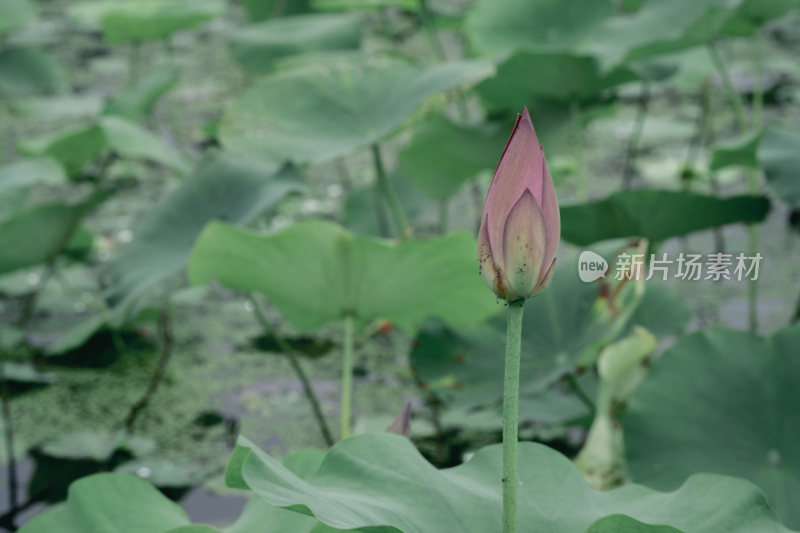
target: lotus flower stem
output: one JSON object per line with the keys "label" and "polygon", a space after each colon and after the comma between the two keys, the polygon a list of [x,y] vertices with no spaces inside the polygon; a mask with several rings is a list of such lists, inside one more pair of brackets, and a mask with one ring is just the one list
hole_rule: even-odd
{"label": "lotus flower stem", "polygon": [[354,320],[352,315],[349,314],[345,316],[344,323],[343,358],[343,362],[341,384],[342,388],[341,393],[341,400],[340,421],[341,425],[340,434],[340,438],[344,439],[350,436],[351,426],[352,386],[354,350]]}
{"label": "lotus flower stem", "polygon": [[553,274],[560,237],[560,213],[553,181],[527,109],[518,115],[512,133],[502,155],[488,192],[478,235],[478,256],[481,274],[488,287],[500,298],[508,302],[508,315],[503,404],[503,533],[517,533],[517,458],[519,378],[522,320],[525,300],[538,294],[546,288]]}
{"label": "lotus flower stem", "polygon": [[521,299],[508,304],[508,315],[505,366],[503,406],[503,476],[502,480],[503,492],[503,533],[517,533],[517,489],[518,409],[520,360],[522,323],[525,299]]}
{"label": "lotus flower stem", "polygon": [[301,383],[305,395],[309,402],[323,438],[328,446],[332,446],[335,442],[329,428],[320,404],[312,385],[308,377],[296,355],[293,347],[282,337],[277,333],[265,315],[258,301],[254,295],[250,295],[249,300],[253,307],[254,312],[258,321],[267,335],[272,334],[277,343],[279,348],[286,356],[291,366]]}
{"label": "lotus flower stem", "polygon": [[386,175],[379,146],[374,143],[371,147],[377,180],[379,189],[388,203],[391,210],[401,236],[406,237],[411,236],[411,230],[404,212],[397,196]]}

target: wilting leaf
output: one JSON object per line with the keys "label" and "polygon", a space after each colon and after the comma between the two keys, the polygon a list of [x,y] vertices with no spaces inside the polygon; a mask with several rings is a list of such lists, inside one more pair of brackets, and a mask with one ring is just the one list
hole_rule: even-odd
{"label": "wilting leaf", "polygon": [[357,59],[307,67],[274,74],[262,79],[235,101],[224,117],[220,126],[220,138],[223,145],[234,151],[251,153],[280,162],[285,161],[319,163],[331,160],[382,140],[395,130],[428,99],[436,94],[469,86],[490,75],[493,69],[490,64],[482,62],[455,62],[426,67],[420,67],[399,60],[379,59]]}
{"label": "wilting leaf", "polygon": [[563,206],[561,210],[562,222],[562,238],[578,245],[586,245],[603,240],[638,236],[654,241],[687,234],[693,232],[733,223],[759,222],[765,218],[770,206],[769,199],[761,196],[741,196],[721,198],[688,192],[640,189],[615,193],[604,199],[583,204]]}
{"label": "wilting leaf", "polygon": [[695,472],[710,472],[746,478],[761,486],[784,522],[791,527],[800,527],[800,510],[795,503],[800,489],[800,457],[797,453],[797,443],[800,439],[800,412],[786,407],[800,404],[800,366],[797,362],[797,347],[800,343],[800,326],[780,330],[773,337],[763,338],[746,332],[718,329],[702,331],[684,338],[653,363],[649,376],[634,395],[624,420],[625,436],[631,474],[634,480],[661,489],[672,490]]}
{"label": "wilting leaf", "polygon": [[350,312],[361,324],[383,317],[408,332],[426,317],[439,317],[451,324],[466,326],[482,320],[497,310],[497,305],[478,274],[475,258],[475,239],[460,233],[427,240],[409,240],[396,244],[352,234],[334,224],[321,221],[305,221],[270,235],[261,235],[220,223],[211,223],[200,236],[190,257],[189,276],[194,284],[217,280],[234,290],[263,292],[290,323],[301,329],[310,330],[329,322],[337,322]]}

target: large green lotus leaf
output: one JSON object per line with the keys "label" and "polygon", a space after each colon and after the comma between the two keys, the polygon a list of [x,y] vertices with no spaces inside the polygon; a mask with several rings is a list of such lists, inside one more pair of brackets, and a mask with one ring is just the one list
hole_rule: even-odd
{"label": "large green lotus leaf", "polygon": [[289,1],[281,0],[243,0],[243,4],[250,20],[255,21],[260,21],[275,17],[292,15],[306,13],[312,11],[311,6],[311,0],[293,0]]}
{"label": "large green lotus leaf", "polygon": [[146,41],[163,39],[180,30],[196,27],[222,14],[226,8],[221,0],[138,0],[134,2],[105,2],[100,22],[105,38],[111,43],[134,41]]}
{"label": "large green lotus leaf", "polygon": [[54,158],[62,164],[70,177],[78,174],[87,163],[99,155],[107,147],[107,140],[101,127],[95,123],[88,126],[80,127],[43,135],[37,138],[25,140],[20,143],[20,149],[28,155],[39,156],[48,156]]}
{"label": "large green lotus leaf", "polygon": [[638,236],[654,241],[687,234],[693,232],[733,223],[761,222],[770,209],[769,199],[761,196],[740,196],[721,198],[689,192],[639,189],[614,193],[603,200],[561,207],[562,238],[578,245],[588,245],[601,240]]}
{"label": "large green lotus leaf", "polygon": [[176,85],[180,76],[180,70],[173,64],[164,64],[153,69],[142,76],[132,84],[113,96],[107,103],[103,112],[104,114],[121,116],[131,120],[140,121],[149,113],[158,100],[162,96]]}
{"label": "large green lotus leaf", "polygon": [[360,59],[336,61],[274,74],[262,79],[235,101],[224,116],[220,125],[220,140],[227,148],[240,152],[249,152],[278,161],[321,163],[349,153],[354,150],[380,141],[399,127],[427,100],[436,94],[469,86],[492,74],[494,68],[487,62],[451,62],[428,67],[416,66],[398,59]]}
{"label": "large green lotus leaf", "polygon": [[70,176],[78,175],[86,164],[102,153],[107,147],[124,157],[147,160],[159,163],[180,173],[186,173],[187,164],[181,155],[163,141],[137,124],[119,116],[104,116],[96,123],[85,126],[45,135],[20,142],[20,148],[29,155],[49,156],[59,161],[65,168]]}
{"label": "large green lotus leaf", "polygon": [[749,132],[745,134],[718,144],[713,148],[711,160],[709,164],[709,169],[713,171],[735,166],[752,167],[758,166],[756,154],[763,134],[760,130],[755,132]]}
{"label": "large green lotus leaf", "polygon": [[586,0],[565,3],[555,0],[518,0],[499,2],[492,0],[480,0],[467,16],[467,33],[473,45],[483,53],[507,53],[522,49],[543,52],[561,52],[594,56],[600,60],[604,71],[619,66],[625,61],[642,59],[689,48],[708,42],[720,33],[724,25],[742,0],[648,0],[633,14],[618,14],[613,2]]}
{"label": "large green lotus leaf", "polygon": [[418,11],[420,6],[418,0],[312,0],[312,5],[316,10],[323,11],[341,11],[379,9],[392,8],[401,9],[405,11]]}
{"label": "large green lotus leaf", "polygon": [[482,82],[477,89],[482,98],[492,108],[505,108],[510,105],[517,106],[521,103],[529,103],[541,98],[567,102],[592,100],[607,89],[639,78],[634,72],[626,68],[618,68],[609,72],[601,72],[599,62],[591,56],[559,52],[538,52],[522,50],[512,55],[497,67],[497,75]]}
{"label": "large green lotus leaf", "polygon": [[291,324],[301,329],[310,330],[352,314],[361,324],[383,317],[408,332],[427,317],[438,317],[453,325],[469,326],[497,311],[497,305],[478,274],[475,258],[475,238],[461,233],[425,240],[410,239],[397,244],[352,234],[332,223],[320,221],[305,221],[270,235],[261,235],[220,223],[211,223],[198,239],[189,260],[189,278],[196,284],[216,280],[235,290],[263,292]]}
{"label": "large green lotus leaf", "polygon": [[[382,236],[381,224],[376,206],[379,201],[383,209],[385,229],[387,230],[385,234],[391,236],[400,234],[396,221],[391,215],[391,208],[384,195],[378,194],[377,188],[373,185],[351,191],[346,200],[342,209],[341,220],[342,225],[350,231],[361,235]],[[425,210],[432,208],[433,202],[417,185],[416,181],[412,181],[402,171],[389,174],[388,179],[397,196],[404,213],[412,221]]]}
{"label": "large green lotus leaf", "polygon": [[794,207],[800,207],[800,176],[798,176],[798,168],[800,168],[800,132],[774,128],[770,128],[765,131],[757,152],[757,157],[759,164],[763,169],[769,184],[773,191],[785,201]]}
{"label": "large green lotus leaf", "polygon": [[230,46],[234,57],[248,71],[254,73],[267,73],[273,70],[276,60],[296,54],[320,51],[356,49],[360,46],[362,33],[362,17],[354,14],[309,14],[274,19],[234,30],[231,34]]}
{"label": "large green lotus leaf", "polygon": [[466,126],[453,123],[446,117],[438,115],[420,125],[409,145],[400,152],[399,161],[404,173],[424,192],[432,198],[441,200],[449,198],[466,182],[476,177],[479,172],[496,167],[508,137],[508,132],[495,127],[473,126]]}
{"label": "large green lotus leaf", "polygon": [[557,0],[507,0],[500,2],[493,0],[478,0],[468,14],[465,25],[467,34],[473,46],[480,52],[490,54],[507,53],[522,49],[533,49],[543,51],[574,51],[577,42],[601,21],[613,15],[617,10],[610,0],[575,0],[568,2]]}
{"label": "large green lotus leaf", "polygon": [[795,9],[800,8],[800,1],[796,0],[771,0],[767,1],[759,0],[743,0],[736,10],[732,14],[728,19],[723,27],[722,32],[728,35],[735,35],[739,36],[752,34],[769,21],[783,16]]}
{"label": "large green lotus leaf", "polygon": [[[577,257],[558,265],[553,279],[545,292],[526,301],[523,322],[520,386],[524,394],[538,393],[567,373],[574,371],[578,362],[596,352],[619,333],[622,325],[609,315],[599,301],[599,284],[582,282],[577,275]],[[485,324],[460,331],[435,323],[426,324],[417,336],[411,355],[411,364],[416,377],[428,389],[434,391],[448,402],[458,407],[474,407],[492,403],[502,396],[506,323],[505,313],[501,313]]]}
{"label": "large green lotus leaf", "polygon": [[66,505],[60,508],[36,517],[19,531],[23,533],[161,533],[177,527],[189,524],[189,520],[182,508],[165,497],[151,484],[134,476],[118,474],[96,474],[76,481],[70,487]]}
{"label": "large green lotus leaf", "polygon": [[163,533],[223,533],[215,527],[199,525],[201,526],[193,525],[195,526],[185,526],[177,527],[168,531]]}
{"label": "large green lotus leaf", "polygon": [[0,51],[0,92],[7,97],[15,97],[56,93],[62,91],[66,86],[63,72],[55,61],[49,55],[38,49],[30,47],[6,47]]}
{"label": "large green lotus leaf", "polygon": [[647,0],[635,14],[606,18],[588,32],[580,49],[599,56],[605,65],[616,65],[624,61],[636,60],[688,49],[709,42],[719,34],[727,19],[742,0]]}
{"label": "large green lotus leaf", "polygon": [[662,489],[674,488],[695,472],[710,472],[738,476],[751,480],[762,488],[785,523],[791,527],[800,527],[800,508],[796,505],[800,490],[800,412],[795,407],[800,404],[800,366],[797,359],[797,349],[800,344],[800,326],[793,326],[766,338],[740,331],[717,329],[699,332],[684,338],[653,363],[650,374],[632,398],[624,422],[626,444],[631,474],[634,480]]}
{"label": "large green lotus leaf", "polygon": [[18,213],[0,222],[0,240],[3,244],[0,248],[0,274],[44,263],[65,249],[80,222],[95,203],[89,201],[77,204],[41,204]]}
{"label": "large green lotus leaf", "polygon": [[624,515],[613,515],[601,519],[594,523],[585,533],[683,533],[683,532],[670,526],[656,525],[649,525]]}
{"label": "large green lotus leaf", "polygon": [[39,445],[38,452],[48,457],[69,460],[87,460],[99,462],[109,461],[118,450],[126,450],[137,456],[152,454],[156,446],[155,442],[147,438],[128,435],[121,432],[109,433],[98,431],[78,431],[71,433],[63,433]]}
{"label": "large green lotus leaf", "polygon": [[[116,473],[112,474],[96,474],[82,478],[71,485],[66,505],[48,512],[35,518],[19,531],[22,533],[222,533],[218,529],[205,525],[190,525],[187,515],[179,506],[162,495],[152,484],[133,475]],[[259,498],[252,498],[245,507],[239,519],[231,526],[225,529],[225,533],[333,533],[340,531],[321,524],[312,517],[269,505]]]}
{"label": "large green lotus leaf", "polygon": [[49,121],[85,120],[97,117],[102,111],[104,98],[98,94],[76,94],[63,93],[53,96],[33,96],[11,102],[13,110],[23,116],[34,118],[45,118]]}
{"label": "large green lotus leaf", "polygon": [[135,123],[119,116],[103,116],[99,122],[110,148],[122,156],[135,159],[143,159],[159,163],[182,175],[188,172],[188,165],[182,156],[164,141]]}
{"label": "large green lotus leaf", "polygon": [[264,210],[275,205],[290,192],[298,189],[300,183],[295,171],[288,167],[280,171],[269,165],[252,160],[221,154],[207,156],[197,167],[196,171],[151,211],[134,231],[134,240],[124,247],[110,265],[107,272],[110,286],[108,298],[112,305],[138,298],[166,278],[185,267],[194,242],[209,221],[222,220],[237,224],[247,222]]}
{"label": "large green lotus leaf", "polygon": [[36,9],[34,4],[28,0],[4,0],[0,5],[0,36],[2,36],[10,30],[22,27],[36,18]]}
{"label": "large green lotus leaf", "polygon": [[[224,533],[334,533],[342,530],[329,527],[321,523],[313,517],[272,506],[257,497],[253,497],[246,505],[240,517],[233,525],[226,529]],[[359,533],[354,530],[347,530],[351,533]]]}
{"label": "large green lotus leaf", "polygon": [[[501,447],[496,445],[481,449],[466,464],[439,471],[429,464],[408,439],[387,432],[360,435],[339,442],[330,449],[318,471],[306,481],[295,476],[278,462],[242,437],[238,444],[243,453],[249,452],[245,459],[232,464],[240,478],[261,498],[273,505],[312,515],[325,524],[342,529],[361,528],[378,533],[494,533],[502,530]],[[571,462],[554,450],[538,444],[521,442],[519,452],[519,522],[526,531],[557,533],[583,532],[599,519],[612,514],[624,514],[644,523],[666,525],[694,533],[718,533],[789,532],[777,520],[759,489],[746,481],[715,475],[695,475],[676,492],[660,493],[641,486],[631,485],[605,492],[598,492],[589,486]]]}
{"label": "large green lotus leaf", "polygon": [[[0,199],[13,192],[20,189],[27,189],[39,184],[63,184],[66,180],[66,175],[62,166],[54,158],[44,157],[26,159],[0,167]],[[3,208],[1,218],[5,218],[8,213]]]}
{"label": "large green lotus leaf", "polygon": [[684,333],[692,317],[692,312],[685,300],[659,282],[651,281],[647,283],[646,289],[639,304],[633,312],[629,322],[629,328],[635,326],[641,326],[657,337],[679,336]]}

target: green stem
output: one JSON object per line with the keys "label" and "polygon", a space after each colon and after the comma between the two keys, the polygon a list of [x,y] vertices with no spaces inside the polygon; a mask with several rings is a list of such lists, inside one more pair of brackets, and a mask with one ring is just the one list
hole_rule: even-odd
{"label": "green stem", "polygon": [[[714,65],[722,80],[729,98],[733,106],[738,131],[740,134],[745,132],[747,128],[744,106],[741,96],[736,89],[724,61],[714,42],[709,44],[709,51]],[[756,332],[758,328],[758,301],[756,280],[748,280],[748,319],[750,331]],[[763,85],[760,80],[755,85],[755,91],[762,94],[755,94],[753,102],[753,123],[754,129],[760,128],[761,103],[763,99]],[[748,227],[749,252],[752,257],[757,253],[759,239],[757,228],[752,222]],[[758,190],[758,169],[750,169],[747,173],[748,192],[755,195]],[[756,51],[756,63],[761,64],[761,47],[757,44]],[[761,79],[760,67],[757,68],[759,79]],[[759,122],[754,122],[757,117]]]}
{"label": "green stem", "polygon": [[404,212],[397,196],[386,175],[379,146],[374,143],[371,147],[378,186],[383,196],[387,201],[392,212],[396,223],[402,237],[407,237],[411,235],[411,230]]}
{"label": "green stem", "polygon": [[746,129],[746,123],[744,107],[741,97],[735,87],[726,65],[717,47],[715,42],[711,41],[708,46],[711,59],[721,79],[728,97],[733,107],[737,128],[739,133],[743,133]]}
{"label": "green stem", "polygon": [[12,513],[16,513],[18,508],[18,485],[17,466],[14,454],[15,445],[14,442],[14,433],[10,402],[10,397],[7,377],[5,374],[5,358],[0,359],[0,400],[2,403],[2,414],[6,452],[7,471],[9,499],[9,508]]}
{"label": "green stem", "polygon": [[433,15],[428,6],[427,0],[419,0],[419,8],[421,21],[423,26],[430,46],[434,56],[440,61],[446,61],[446,55],[443,47],[437,35],[434,23]]}
{"label": "green stem", "polygon": [[764,34],[762,29],[756,33],[754,45],[754,59],[756,74],[752,105],[751,121],[753,130],[760,129],[762,124],[763,105],[764,101],[763,62]]}
{"label": "green stem", "polygon": [[137,41],[133,41],[130,45],[129,71],[128,84],[131,85],[138,81],[140,72],[141,54],[141,42]]}
{"label": "green stem", "polygon": [[341,385],[342,385],[341,398],[341,421],[340,438],[344,439],[350,436],[351,430],[352,386],[354,354],[354,320],[352,314],[346,314],[344,321],[343,359]]}
{"label": "green stem", "polygon": [[[762,127],[763,93],[764,89],[763,82],[763,30],[756,35],[754,63],[756,68],[756,82],[754,86],[754,91],[751,114],[752,128],[755,132]],[[758,329],[758,312],[757,283],[754,278],[748,281],[748,319],[750,331],[755,333]],[[750,224],[748,228],[749,248],[750,255],[754,256],[757,252],[759,241],[759,235],[755,224]],[[758,190],[758,169],[752,167],[748,172],[748,188],[750,194],[756,194]]]}
{"label": "green stem", "polygon": [[447,199],[442,199],[444,200],[440,200],[438,207],[438,219],[439,233],[443,235],[447,233],[448,221],[448,211],[449,207]]}
{"label": "green stem", "polygon": [[136,421],[142,412],[146,409],[165,377],[167,368],[173,352],[174,338],[170,315],[171,311],[170,304],[167,303],[160,309],[157,327],[161,341],[161,354],[159,360],[146,389],[141,398],[134,404],[130,408],[124,420],[123,425],[128,433],[133,433]]}
{"label": "green stem", "polygon": [[584,133],[580,105],[577,100],[572,100],[570,107],[570,112],[573,123],[573,132],[575,152],[578,168],[576,177],[577,179],[577,194],[580,201],[586,201],[588,198],[588,193],[586,185],[585,174],[584,147],[583,137]]}
{"label": "green stem", "polygon": [[573,374],[567,374],[564,379],[570,388],[588,409],[593,416],[597,409],[594,402],[582,388]]}
{"label": "green stem", "polygon": [[293,370],[300,381],[305,395],[309,402],[323,438],[328,446],[332,446],[335,442],[326,420],[319,401],[313,389],[312,385],[299,360],[296,355],[295,351],[287,341],[275,331],[275,329],[270,323],[254,295],[250,295],[249,300],[252,305],[257,319],[267,335],[272,335],[276,341],[281,351],[286,355]]}
{"label": "green stem", "polygon": [[518,409],[520,360],[522,321],[525,299],[508,303],[508,319],[505,364],[503,407],[503,476],[502,480],[503,490],[503,533],[517,533],[517,485]]}
{"label": "green stem", "polygon": [[637,104],[637,108],[634,125],[632,132],[628,140],[628,145],[626,151],[626,160],[623,173],[623,189],[630,189],[632,184],[635,167],[635,162],[638,155],[640,142],[649,105],[650,95],[650,84],[646,81],[642,83],[639,100]]}

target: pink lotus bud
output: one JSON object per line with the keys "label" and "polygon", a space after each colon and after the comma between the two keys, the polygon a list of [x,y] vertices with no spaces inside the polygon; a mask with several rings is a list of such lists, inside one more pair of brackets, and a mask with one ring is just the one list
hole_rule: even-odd
{"label": "pink lotus bud", "polygon": [[560,236],[560,215],[553,182],[546,163],[543,149],[538,140],[526,107],[522,115],[518,115],[515,126],[496,170],[486,198],[478,240],[478,253],[483,278],[499,298],[514,301],[536,295],[546,287],[553,273]]}

